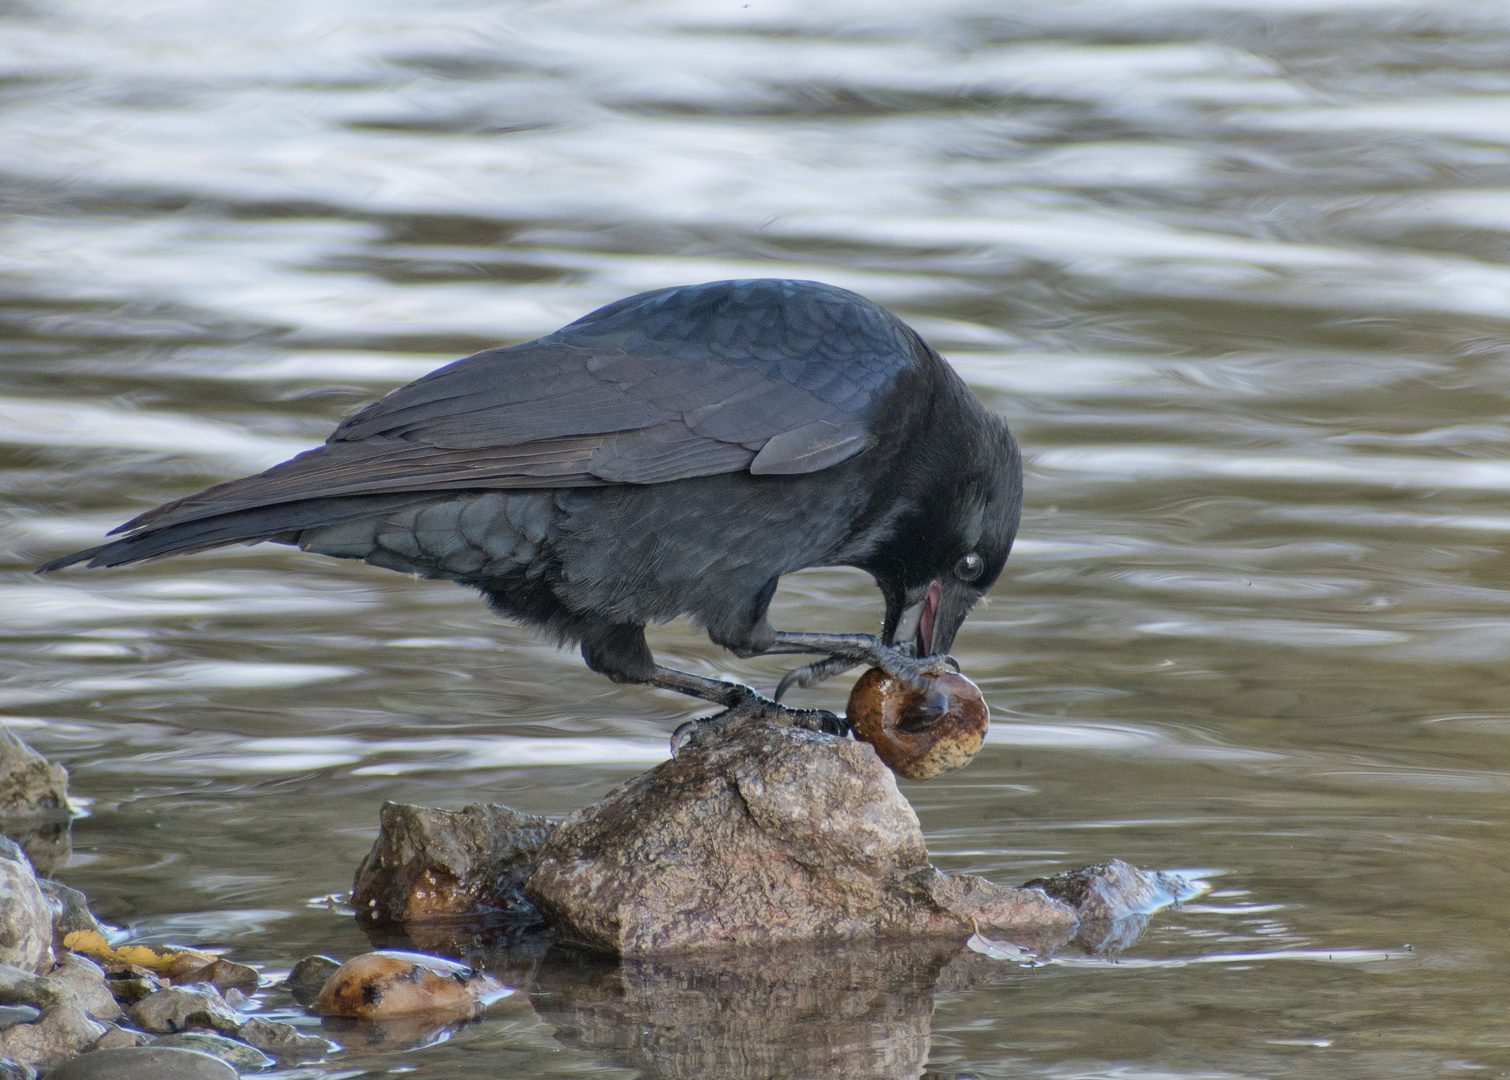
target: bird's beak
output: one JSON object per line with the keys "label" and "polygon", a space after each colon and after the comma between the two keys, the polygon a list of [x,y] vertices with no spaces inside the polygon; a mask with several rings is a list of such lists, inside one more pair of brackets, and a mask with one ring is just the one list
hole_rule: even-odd
{"label": "bird's beak", "polygon": [[956,635],[979,595],[975,590],[951,577],[932,580],[927,585],[909,593],[892,641],[913,641],[918,657],[947,653],[951,648]]}

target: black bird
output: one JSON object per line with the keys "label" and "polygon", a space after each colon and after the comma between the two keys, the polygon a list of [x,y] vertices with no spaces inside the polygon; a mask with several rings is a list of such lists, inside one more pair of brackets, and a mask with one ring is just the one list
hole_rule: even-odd
{"label": "black bird", "polygon": [[[113,530],[123,538],[52,561],[41,572],[84,562],[95,568],[263,539],[479,588],[496,611],[540,630],[559,643],[579,643],[587,666],[617,682],[654,685],[730,706],[766,703],[747,687],[657,665],[644,638],[644,627],[686,614],[735,655],[815,652],[828,657],[789,674],[775,695],[865,662],[915,676],[920,658],[947,653],[966,614],[1002,571],[1017,529],[1021,499],[1021,459],[1005,423],[982,407],[946,362],[900,319],[855,293],[817,282],[758,278],[661,289],[610,304],[545,337],[461,359],[387,395],[341,423],[325,444],[254,476],[224,483],[150,511]],[[881,636],[776,632],[766,614],[781,575],[814,566],[854,566],[872,574],[887,605]]]}

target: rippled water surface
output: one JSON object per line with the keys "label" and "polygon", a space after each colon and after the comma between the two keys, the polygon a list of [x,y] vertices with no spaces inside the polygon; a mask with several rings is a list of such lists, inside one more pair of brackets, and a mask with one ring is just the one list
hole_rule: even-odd
{"label": "rippled water surface", "polygon": [[[455,807],[480,799],[559,816],[659,759],[685,701],[607,683],[451,587],[264,544],[110,572],[28,573],[145,508],[313,446],[354,406],[467,351],[532,338],[626,293],[723,277],[797,275],[857,289],[911,320],[1013,424],[1028,460],[1027,512],[1008,571],[957,643],[997,717],[988,748],[967,771],[907,789],[941,865],[1011,882],[1112,857],[1200,874],[1211,891],[1159,917],[1119,963],[1068,953],[1046,967],[963,977],[924,954],[815,954],[718,980],[684,970],[521,968],[512,1007],[423,1049],[353,1037],[328,1063],[280,1076],[881,1076],[1102,1078],[1379,1077],[1509,1073],[1510,652],[1510,18],[1501,4],[1320,0],[1140,0],[1115,4],[865,0],[193,3],[9,2],[0,5],[0,712],[25,738],[68,766],[86,806],[63,877],[138,937],[225,947],[275,973],[312,950],[349,956],[367,943],[337,904],[389,798]],[[861,574],[811,570],[784,582],[775,619],[785,627],[872,630],[881,605]],[[734,660],[679,624],[652,638],[670,662],[774,685],[780,663]],[[843,679],[808,700],[842,705]]]}

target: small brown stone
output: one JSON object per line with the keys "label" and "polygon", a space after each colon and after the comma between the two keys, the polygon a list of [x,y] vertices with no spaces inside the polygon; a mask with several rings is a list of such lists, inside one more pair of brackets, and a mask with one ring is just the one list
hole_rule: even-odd
{"label": "small brown stone", "polygon": [[147,1043],[146,1036],[140,1032],[125,1028],[113,1023],[105,1023],[106,1033],[91,1047],[91,1052],[108,1049],[141,1046]]}
{"label": "small brown stone", "polygon": [[320,1015],[368,1020],[419,1015],[472,1015],[507,990],[495,978],[450,960],[415,953],[380,951],[358,956],[342,965],[326,984],[312,1010]]}
{"label": "small brown stone", "polygon": [[977,685],[961,674],[949,671],[923,677],[924,686],[918,687],[873,668],[864,673],[853,688],[846,712],[857,738],[872,745],[889,768],[909,780],[925,780],[966,765],[980,751],[989,723],[989,712]]}
{"label": "small brown stone", "polygon": [[191,966],[184,970],[170,971],[170,977],[175,984],[209,983],[223,993],[233,990],[255,990],[260,984],[260,976],[255,969],[220,958],[206,965],[202,964]]}

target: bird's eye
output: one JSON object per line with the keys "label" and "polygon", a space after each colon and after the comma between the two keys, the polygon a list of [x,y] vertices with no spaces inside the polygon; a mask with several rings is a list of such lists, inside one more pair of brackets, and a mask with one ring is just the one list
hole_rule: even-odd
{"label": "bird's eye", "polygon": [[962,557],[956,564],[954,571],[955,576],[964,582],[973,581],[981,575],[984,567],[984,562],[981,556],[972,552]]}

